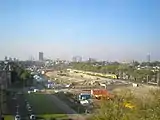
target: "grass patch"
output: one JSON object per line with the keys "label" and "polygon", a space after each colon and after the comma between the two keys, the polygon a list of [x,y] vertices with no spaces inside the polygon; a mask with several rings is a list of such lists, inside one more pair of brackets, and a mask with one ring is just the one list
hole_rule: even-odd
{"label": "grass patch", "polygon": [[14,120],[14,116],[10,115],[4,115],[4,119],[7,120]]}
{"label": "grass patch", "polygon": [[64,112],[60,109],[59,109],[58,105],[55,104],[57,103],[53,103],[53,102],[49,95],[41,94],[27,94],[26,97],[29,102],[32,107],[33,105],[33,111],[36,112],[34,113],[39,115],[44,114],[64,114]]}
{"label": "grass patch", "polygon": [[46,119],[55,118],[68,118],[68,116],[64,114],[42,114],[44,115],[40,115],[37,117],[41,117]]}
{"label": "grass patch", "polygon": [[[75,103],[76,101],[79,102],[75,99],[77,98],[72,94],[68,93],[64,94],[63,92],[58,92],[60,93],[56,93],[55,95],[69,106],[78,113],[84,113],[85,111],[85,107],[83,106],[79,103]],[[73,101],[71,101],[72,98]]]}
{"label": "grass patch", "polygon": [[[51,118],[55,118],[66,119],[68,118],[68,116],[64,114],[44,114],[42,115],[37,115],[37,118],[42,118],[46,120]],[[4,118],[6,120],[14,120],[14,116],[10,115],[5,115]]]}

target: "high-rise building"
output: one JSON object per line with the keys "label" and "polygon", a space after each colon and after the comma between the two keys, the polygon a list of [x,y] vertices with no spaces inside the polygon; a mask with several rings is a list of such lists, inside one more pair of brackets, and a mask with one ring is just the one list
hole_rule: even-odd
{"label": "high-rise building", "polygon": [[9,57],[9,61],[12,61],[12,59],[13,58]]}
{"label": "high-rise building", "polygon": [[82,57],[80,56],[74,56],[72,59],[73,62],[82,62]]}
{"label": "high-rise building", "polygon": [[39,61],[43,61],[43,52],[39,52]]}
{"label": "high-rise building", "polygon": [[147,62],[150,62],[151,58],[150,59],[150,54],[147,54]]}
{"label": "high-rise building", "polygon": [[6,62],[8,59],[8,57],[6,55],[4,59],[5,59]]}
{"label": "high-rise building", "polygon": [[96,62],[96,59],[93,58],[89,58],[88,61],[89,62],[91,63]]}
{"label": "high-rise building", "polygon": [[13,61],[17,61],[17,59],[15,58],[13,58]]}

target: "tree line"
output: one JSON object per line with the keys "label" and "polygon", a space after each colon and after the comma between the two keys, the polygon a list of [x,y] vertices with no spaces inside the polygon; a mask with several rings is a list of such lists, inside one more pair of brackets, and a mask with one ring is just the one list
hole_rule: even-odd
{"label": "tree line", "polygon": [[114,74],[116,75],[118,79],[122,79],[131,80],[135,82],[142,82],[147,83],[149,81],[156,82],[159,78],[159,70],[158,66],[160,65],[160,62],[156,62],[158,61],[150,63],[146,62],[141,63],[135,62],[131,64],[121,64],[117,62],[112,63],[105,65],[103,63],[99,64],[98,63],[80,62],[74,62],[70,64],[71,66],[71,68],[79,70],[88,71],[97,72],[107,74]]}
{"label": "tree line", "polygon": [[28,83],[32,82],[32,80],[33,76],[31,75],[30,71],[26,70],[25,67],[20,64],[15,63],[11,63],[11,79],[12,83],[20,83],[24,85],[24,86],[30,84]]}

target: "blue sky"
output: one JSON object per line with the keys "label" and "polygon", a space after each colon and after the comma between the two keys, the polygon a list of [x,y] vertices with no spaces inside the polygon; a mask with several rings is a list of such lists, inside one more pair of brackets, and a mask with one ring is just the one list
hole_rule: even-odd
{"label": "blue sky", "polygon": [[73,57],[71,56],[78,55],[82,56],[85,58],[91,57],[103,60],[130,60],[134,59],[141,60],[147,59],[146,58],[147,53],[150,53],[152,59],[160,59],[159,51],[160,35],[160,1],[158,0],[0,0],[0,42],[1,40],[0,49],[0,59],[3,59],[5,55],[13,57],[17,57],[23,59],[28,59],[31,55],[37,58],[38,52],[43,51],[46,57],[52,58],[54,59],[59,57],[65,59],[69,59]]}

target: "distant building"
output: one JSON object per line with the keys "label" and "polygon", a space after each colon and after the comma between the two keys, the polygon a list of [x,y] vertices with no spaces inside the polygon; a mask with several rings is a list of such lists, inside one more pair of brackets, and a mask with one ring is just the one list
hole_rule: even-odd
{"label": "distant building", "polygon": [[80,56],[74,56],[72,60],[74,62],[82,62],[82,57]]}
{"label": "distant building", "polygon": [[8,57],[6,55],[4,59],[6,62],[8,59]]}
{"label": "distant building", "polygon": [[13,58],[9,57],[9,61],[12,61],[12,59]]}
{"label": "distant building", "polygon": [[88,61],[89,62],[91,63],[96,62],[96,59],[93,58],[89,58]]}
{"label": "distant building", "polygon": [[17,61],[17,59],[15,58],[13,58],[13,61]]}
{"label": "distant building", "polygon": [[43,56],[43,52],[39,52],[39,61],[43,61],[44,60]]}
{"label": "distant building", "polygon": [[32,56],[30,56],[29,59],[29,61],[34,61],[34,57]]}
{"label": "distant building", "polygon": [[151,58],[150,59],[150,54],[147,54],[147,62],[150,62]]}

